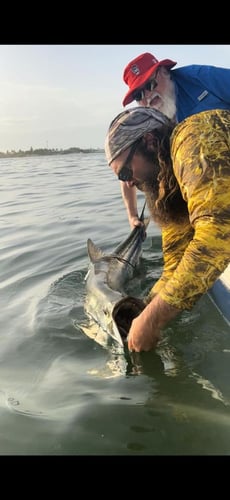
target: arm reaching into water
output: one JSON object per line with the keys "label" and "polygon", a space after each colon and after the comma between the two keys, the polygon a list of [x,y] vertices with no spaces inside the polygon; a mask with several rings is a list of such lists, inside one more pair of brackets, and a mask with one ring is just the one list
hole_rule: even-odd
{"label": "arm reaching into water", "polygon": [[[216,117],[215,141],[209,133],[213,111],[210,118],[210,125],[207,117],[202,114],[201,118],[195,115],[191,117],[176,128],[178,142],[172,144],[171,149],[174,162],[174,168],[181,191],[188,200],[188,210],[189,218],[179,225],[174,223],[165,225],[162,230],[164,265],[164,270],[159,280],[152,288],[148,298],[152,299],[141,314],[133,320],[128,336],[128,346],[130,350],[145,351],[155,348],[160,337],[161,329],[165,327],[168,322],[184,310],[191,310],[200,297],[210,289],[229,263],[230,232],[229,185],[230,175],[229,164],[229,149],[226,145],[225,131],[229,122],[228,114],[219,110]],[[193,139],[195,153],[190,153],[193,149],[190,143]],[[223,122],[218,121],[218,114],[221,114]],[[204,135],[206,124],[208,130]]]}
{"label": "arm reaching into water", "polygon": [[128,336],[128,350],[137,352],[146,351],[155,348],[161,337],[161,330],[168,322],[176,317],[181,311],[177,308],[168,304],[157,294],[141,313],[140,315],[133,319],[131,327]]}

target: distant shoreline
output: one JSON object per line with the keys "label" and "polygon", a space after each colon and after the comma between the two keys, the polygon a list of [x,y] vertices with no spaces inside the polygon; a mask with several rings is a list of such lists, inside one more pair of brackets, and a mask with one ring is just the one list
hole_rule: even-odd
{"label": "distant shoreline", "polygon": [[46,148],[34,149],[31,146],[30,150],[24,151],[21,150],[17,151],[12,150],[11,152],[7,151],[6,153],[0,152],[0,158],[19,157],[40,156],[53,155],[58,154],[62,155],[74,153],[103,153],[104,151],[105,150],[99,148],[95,149],[91,148],[86,149],[82,149],[77,147],[72,147],[68,149],[50,149]]}

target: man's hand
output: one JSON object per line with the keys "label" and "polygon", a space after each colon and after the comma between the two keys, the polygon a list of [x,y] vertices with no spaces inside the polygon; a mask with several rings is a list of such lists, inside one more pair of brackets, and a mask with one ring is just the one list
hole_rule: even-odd
{"label": "man's hand", "polygon": [[129,222],[131,229],[132,229],[137,226],[142,226],[144,225],[143,221],[141,221],[138,217],[138,215],[130,217],[129,218]]}
{"label": "man's hand", "polygon": [[161,329],[172,319],[178,315],[181,311],[175,307],[171,306],[161,299],[159,295],[156,295],[152,300],[145,308],[140,315],[133,320],[131,326],[127,339],[128,341],[128,349],[131,351],[141,352],[142,351],[148,351],[155,348],[161,337]]}
{"label": "man's hand", "polygon": [[160,330],[157,328],[153,328],[151,321],[144,321],[142,317],[142,312],[138,317],[133,320],[128,336],[128,350],[138,352],[145,351],[149,351],[155,348],[157,344],[160,339]]}

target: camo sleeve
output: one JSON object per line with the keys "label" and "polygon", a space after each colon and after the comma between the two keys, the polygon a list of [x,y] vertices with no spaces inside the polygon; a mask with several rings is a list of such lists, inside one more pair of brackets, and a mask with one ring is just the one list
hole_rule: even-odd
{"label": "camo sleeve", "polygon": [[148,298],[149,300],[164,287],[169,280],[172,276],[184,254],[186,248],[191,240],[193,236],[194,231],[189,222],[184,222],[186,223],[178,225],[172,224],[167,226],[167,229],[162,228],[162,246],[164,261],[164,266],[162,274],[159,280],[155,284],[150,291]]}
{"label": "camo sleeve", "polygon": [[175,128],[172,136],[171,151],[175,173],[183,196],[188,204],[189,218],[190,224],[180,227],[171,225],[164,229],[162,233],[164,264],[164,270],[160,279],[154,286],[150,292],[150,299],[156,292],[168,303],[180,309],[191,309],[195,303],[214,283],[230,262],[230,112],[223,110],[212,110],[191,116],[182,122]]}

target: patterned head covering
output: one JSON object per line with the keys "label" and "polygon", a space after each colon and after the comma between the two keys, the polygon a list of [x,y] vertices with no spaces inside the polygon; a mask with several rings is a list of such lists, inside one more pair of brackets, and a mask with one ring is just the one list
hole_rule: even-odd
{"label": "patterned head covering", "polygon": [[109,165],[122,152],[132,145],[135,141],[143,136],[147,132],[160,128],[165,125],[171,126],[171,121],[161,112],[153,108],[138,106],[124,111],[117,115],[111,123],[105,141],[105,154]]}

